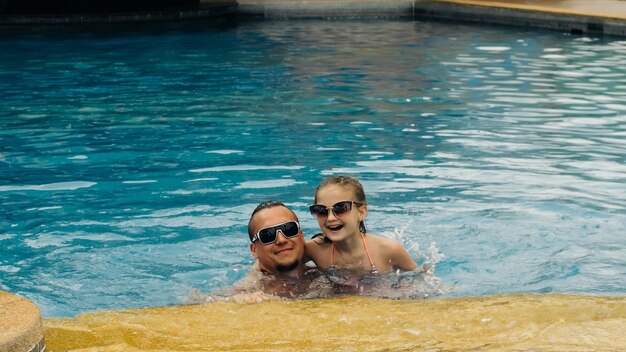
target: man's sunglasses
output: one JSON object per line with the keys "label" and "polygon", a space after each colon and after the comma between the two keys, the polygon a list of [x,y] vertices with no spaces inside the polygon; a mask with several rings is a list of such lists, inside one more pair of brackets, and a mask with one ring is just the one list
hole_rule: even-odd
{"label": "man's sunglasses", "polygon": [[262,244],[266,245],[274,242],[277,240],[278,232],[279,230],[285,238],[290,238],[295,237],[299,234],[300,230],[299,223],[295,221],[290,221],[260,229],[255,235],[250,242],[255,242],[257,239]]}
{"label": "man's sunglasses", "polygon": [[335,204],[330,208],[323,205],[317,204],[309,206],[310,213],[315,216],[320,217],[326,217],[329,215],[329,211],[332,210],[333,214],[338,217],[348,212],[352,209],[352,204],[359,206],[363,204],[358,202],[350,201],[342,201]]}

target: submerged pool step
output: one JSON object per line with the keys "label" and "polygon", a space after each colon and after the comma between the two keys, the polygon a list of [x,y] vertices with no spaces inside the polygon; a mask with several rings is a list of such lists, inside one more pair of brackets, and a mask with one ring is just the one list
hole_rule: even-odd
{"label": "submerged pool step", "polygon": [[44,321],[49,348],[54,351],[88,350],[93,351],[279,351],[331,351],[346,350],[346,346],[355,351],[425,351],[622,351],[626,342],[623,332],[626,327],[626,298],[618,296],[567,295],[558,294],[512,294],[506,295],[410,300],[399,300],[358,297],[300,300],[274,300],[256,304],[240,304],[232,302],[215,302],[206,304],[95,312],[82,314],[74,318],[51,318]]}
{"label": "submerged pool step", "polygon": [[0,351],[15,352],[40,352],[45,350],[45,345],[40,312],[37,306],[25,298],[0,290]]}

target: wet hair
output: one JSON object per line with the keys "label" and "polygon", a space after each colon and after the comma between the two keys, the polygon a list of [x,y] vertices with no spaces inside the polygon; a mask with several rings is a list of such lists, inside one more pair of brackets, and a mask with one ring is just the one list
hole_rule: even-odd
{"label": "wet hair", "polygon": [[275,200],[271,200],[269,201],[261,202],[253,211],[249,220],[248,225],[248,232],[250,240],[252,240],[255,234],[252,224],[253,219],[256,213],[262,210],[280,206],[285,208],[289,210],[293,215],[296,221],[298,221],[296,214],[283,203],[279,201]]}
{"label": "wet hair", "polygon": [[[366,206],[367,202],[363,186],[358,180],[349,176],[342,175],[338,175],[329,177],[322,181],[317,187],[315,192],[314,203],[317,203],[317,196],[319,191],[323,188],[329,185],[337,185],[351,190],[356,198],[355,202],[359,203]],[[360,232],[367,233],[364,221],[360,221],[359,226]]]}

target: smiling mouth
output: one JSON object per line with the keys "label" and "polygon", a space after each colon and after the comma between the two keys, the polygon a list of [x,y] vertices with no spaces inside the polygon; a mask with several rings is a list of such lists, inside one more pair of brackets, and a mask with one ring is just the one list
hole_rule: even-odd
{"label": "smiling mouth", "polygon": [[332,231],[338,231],[344,227],[345,226],[340,224],[338,225],[327,226],[328,229]]}
{"label": "smiling mouth", "polygon": [[283,249],[282,249],[278,251],[274,252],[277,254],[280,254],[285,252],[293,250],[292,248],[285,248]]}

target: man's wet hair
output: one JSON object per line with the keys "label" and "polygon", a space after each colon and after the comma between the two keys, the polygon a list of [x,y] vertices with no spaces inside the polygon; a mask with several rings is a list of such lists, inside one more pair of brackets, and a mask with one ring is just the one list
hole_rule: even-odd
{"label": "man's wet hair", "polygon": [[294,212],[290,209],[283,203],[279,201],[275,200],[271,200],[269,201],[261,202],[253,211],[250,217],[250,219],[248,225],[248,232],[250,240],[252,240],[254,236],[255,235],[254,230],[252,227],[252,222],[254,215],[260,211],[261,210],[275,207],[279,206],[283,207],[287,209],[293,214],[295,219],[298,220],[298,219]]}

